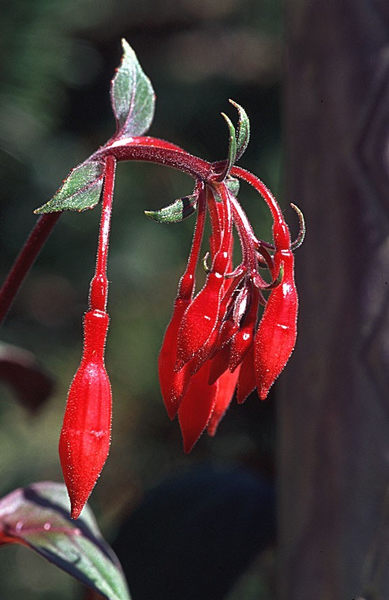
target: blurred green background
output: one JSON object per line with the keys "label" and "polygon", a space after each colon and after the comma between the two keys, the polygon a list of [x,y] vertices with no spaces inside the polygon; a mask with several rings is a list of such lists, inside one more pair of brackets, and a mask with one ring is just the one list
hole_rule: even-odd
{"label": "blurred green background", "polygon": [[[114,124],[109,98],[109,83],[121,56],[120,37],[125,37],[133,47],[146,74],[150,77],[157,95],[156,114],[149,134],[175,142],[189,151],[211,161],[225,158],[228,134],[220,111],[236,116],[227,101],[231,97],[245,107],[252,123],[252,139],[241,165],[255,172],[279,195],[281,175],[281,138],[280,105],[282,45],[282,14],[279,0],[233,0],[119,1],[95,2],[88,0],[3,0],[0,28],[0,152],[1,188],[0,213],[1,277],[5,275],[36,219],[31,212],[51,197],[69,171],[113,134]],[[274,468],[274,413],[272,400],[262,406],[254,396],[241,407],[231,407],[214,440],[203,436],[189,457],[182,452],[178,423],[170,423],[165,413],[157,382],[157,357],[165,328],[170,318],[178,279],[184,268],[195,219],[164,227],[146,219],[142,210],[161,207],[192,191],[191,179],[167,168],[147,164],[123,163],[118,166],[109,263],[111,321],[106,360],[114,395],[113,441],[109,460],[90,501],[106,538],[113,539],[123,515],[138,504],[145,490],[193,463],[241,464],[272,479]],[[37,480],[62,480],[57,453],[57,443],[67,390],[81,354],[81,318],[86,309],[89,282],[94,268],[99,209],[87,213],[63,215],[21,290],[3,328],[2,341],[31,351],[55,381],[55,393],[37,415],[31,418],[18,404],[11,389],[0,385],[0,495]],[[53,599],[63,600],[83,596],[80,588],[67,576],[23,548],[1,548],[0,573],[0,598]],[[272,559],[268,554],[259,566],[241,580],[230,598],[272,598]],[[240,197],[259,237],[270,238],[268,216],[250,190],[243,188]]]}

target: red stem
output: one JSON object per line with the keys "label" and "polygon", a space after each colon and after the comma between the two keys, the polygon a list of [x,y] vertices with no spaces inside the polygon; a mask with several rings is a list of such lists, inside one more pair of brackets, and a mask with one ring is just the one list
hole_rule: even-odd
{"label": "red stem", "polygon": [[[172,167],[190,174],[197,180],[208,180],[213,174],[212,165],[208,162],[191,155],[174,144],[150,137],[140,137],[136,138],[128,138],[126,143],[123,139],[110,142],[98,150],[88,161],[93,158],[113,158],[117,160],[135,160],[152,162]],[[62,213],[58,212],[40,216],[13,265],[0,291],[0,323],[2,322],[12,303],[24,278],[33,264],[39,252],[45,243],[52,229]]]}
{"label": "red stem", "polygon": [[37,221],[18,256],[17,257],[8,275],[0,290],[0,323],[3,321],[14,299],[23,280],[34,262],[60,216],[61,213],[51,213],[40,216]]}
{"label": "red stem", "polygon": [[99,243],[98,248],[96,268],[96,274],[106,274],[107,266],[107,259],[112,208],[113,193],[115,177],[116,161],[114,157],[109,156],[106,161],[105,175],[103,195],[102,206],[102,212],[100,224]]}
{"label": "red stem", "polygon": [[114,187],[116,164],[116,159],[111,155],[106,158],[104,183],[101,218],[95,274],[91,282],[89,301],[89,306],[90,310],[98,309],[105,312],[107,301],[108,284],[107,275],[107,260],[109,244],[109,238],[112,208],[113,193]]}
{"label": "red stem", "polygon": [[260,179],[248,171],[240,167],[233,166],[231,170],[231,175],[242,179],[254,187],[258,191],[265,201],[269,208],[272,214],[274,221],[283,220],[283,216],[280,208],[277,202],[274,197],[270,191]]}
{"label": "red stem", "polygon": [[123,138],[107,144],[94,153],[88,160],[98,160],[112,154],[118,161],[129,160],[133,160],[151,162],[171,167],[193,176],[196,180],[200,179],[205,181],[209,180],[214,173],[212,164],[183,150],[177,146],[156,138],[146,137],[140,137],[138,138]]}
{"label": "red stem", "polygon": [[273,235],[276,249],[282,251],[290,251],[291,243],[289,230],[285,222],[281,209],[270,191],[260,179],[248,171],[239,167],[233,166],[230,172],[231,175],[242,179],[254,187],[259,193],[265,201],[271,211],[273,219]]}
{"label": "red stem", "polygon": [[180,280],[178,288],[178,293],[177,297],[182,300],[187,300],[192,297],[195,284],[195,273],[202,242],[206,213],[206,202],[204,185],[200,180],[196,185],[196,191],[198,195],[198,209],[197,220],[190,253],[186,269]]}

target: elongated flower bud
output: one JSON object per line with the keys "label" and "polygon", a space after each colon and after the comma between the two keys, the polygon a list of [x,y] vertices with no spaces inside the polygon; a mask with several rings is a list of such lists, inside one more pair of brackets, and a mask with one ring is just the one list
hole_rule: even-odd
{"label": "elongated flower bud", "polygon": [[96,483],[109,453],[111,423],[112,399],[110,382],[104,364],[104,348],[109,319],[108,315],[104,312],[99,310],[91,310],[84,315],[84,350],[80,366],[75,375],[70,387],[59,444],[59,453],[64,478],[71,502],[71,518],[78,518]]}
{"label": "elongated flower bud", "polygon": [[286,365],[294,348],[297,334],[297,323],[298,299],[293,270],[294,258],[291,252],[283,251],[284,274],[282,283],[272,290],[267,302],[262,319],[259,325],[255,338],[254,362],[255,366],[258,393],[261,400],[266,398],[269,390]]}
{"label": "elongated flower bud", "polygon": [[189,380],[190,374],[186,364],[179,372],[174,372],[174,368],[176,361],[176,352],[177,334],[185,311],[190,304],[190,300],[183,300],[178,298],[175,303],[173,315],[165,334],[158,361],[159,376],[161,391],[165,406],[170,419],[174,419]]}

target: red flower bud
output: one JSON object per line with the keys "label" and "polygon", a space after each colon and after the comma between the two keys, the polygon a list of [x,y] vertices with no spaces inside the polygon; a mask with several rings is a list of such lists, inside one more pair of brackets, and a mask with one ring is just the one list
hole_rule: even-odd
{"label": "red flower bud", "polygon": [[284,270],[282,282],[271,291],[260,323],[255,338],[255,346],[254,359],[258,393],[261,400],[265,399],[271,386],[284,368],[294,348],[297,334],[297,322],[298,300],[293,271],[294,259],[292,252],[284,250],[281,256],[276,256],[275,264],[277,271],[280,260],[283,262]]}
{"label": "red flower bud", "polygon": [[70,387],[59,444],[60,459],[64,478],[69,494],[71,502],[71,518],[78,518],[100,474],[109,453],[111,424],[111,388],[109,379],[104,366],[104,348],[109,319],[108,315],[104,312],[99,310],[93,310],[86,313],[84,319],[84,350],[80,366],[75,375]]}
{"label": "red flower bud", "polygon": [[[230,207],[227,203],[224,207],[223,216],[223,227],[220,246],[214,257],[211,271],[208,275],[204,286],[192,302],[185,313],[178,333],[177,354],[178,358],[175,370],[181,369],[184,364],[193,359],[192,367],[195,372],[211,353],[217,340],[218,331],[215,331],[216,335],[212,338],[210,346],[205,345],[214,331],[219,319],[223,293],[228,286],[225,285],[225,275],[231,265],[232,239],[232,224]],[[211,206],[217,205],[212,194],[207,194]],[[220,208],[213,208],[213,214],[217,214],[217,224],[219,225]],[[214,237],[215,241],[220,239],[219,231]]]}
{"label": "red flower bud", "polygon": [[158,367],[161,390],[165,406],[170,419],[174,418],[183,395],[189,382],[191,372],[188,364],[178,372],[174,370],[177,359],[177,337],[185,312],[192,301],[195,279],[195,272],[201,245],[205,221],[205,198],[203,185],[198,185],[198,214],[197,223],[187,267],[179,283],[178,292],[174,307],[173,315],[166,331],[159,356]]}
{"label": "red flower bud", "polygon": [[189,368],[189,364],[185,365],[180,371],[176,372],[174,369],[176,362],[177,353],[176,348],[178,331],[182,321],[182,317],[191,300],[182,300],[177,297],[172,318],[166,330],[158,361],[159,378],[162,396],[164,401],[165,407],[170,419],[174,419],[191,374]]}
{"label": "red flower bud", "polygon": [[230,371],[233,372],[242,361],[253,343],[259,303],[259,290],[253,285],[251,285],[250,294],[250,305],[246,315],[244,317],[242,325],[231,340],[231,350],[229,366]]}

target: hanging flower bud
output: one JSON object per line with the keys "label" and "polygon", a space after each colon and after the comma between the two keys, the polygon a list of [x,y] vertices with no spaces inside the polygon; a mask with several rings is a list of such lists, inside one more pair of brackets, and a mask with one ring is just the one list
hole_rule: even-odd
{"label": "hanging flower bud", "polygon": [[195,232],[187,267],[181,279],[179,284],[177,297],[175,301],[173,315],[166,331],[159,356],[158,365],[161,390],[166,409],[170,418],[174,419],[183,395],[188,384],[191,373],[189,365],[177,372],[175,366],[177,359],[177,336],[185,312],[192,301],[195,282],[195,273],[202,241],[205,219],[205,206],[204,185],[199,183],[196,187],[198,214]]}
{"label": "hanging flower bud", "polygon": [[109,319],[108,315],[104,312],[99,310],[93,310],[86,313],[84,320],[84,350],[80,366],[75,375],[69,391],[59,445],[60,460],[65,481],[71,502],[71,518],[77,518],[85,504],[100,474],[109,453],[111,424],[111,388],[104,364],[104,348]]}
{"label": "hanging flower bud", "polygon": [[[176,366],[177,371],[186,363],[192,359],[196,371],[204,361],[210,349],[205,347],[206,343],[214,330],[218,319],[224,284],[224,276],[230,266],[230,260],[232,229],[231,212],[230,205],[224,205],[223,228],[220,246],[214,258],[211,270],[208,275],[204,287],[193,300],[184,315],[178,334],[178,360]],[[215,202],[212,196],[208,194],[209,202]]]}
{"label": "hanging flower bud", "polygon": [[185,394],[183,397],[178,410],[178,417],[183,439],[184,452],[189,453],[206,427],[213,411],[216,399],[217,389],[217,383],[210,385],[208,384],[210,363],[208,361],[191,379]]}
{"label": "hanging flower bud", "polygon": [[284,368],[294,348],[297,334],[297,322],[298,300],[296,288],[294,281],[293,270],[294,257],[291,252],[284,251],[282,258],[284,271],[282,283],[272,290],[268,299],[261,322],[255,337],[255,352],[254,359],[258,393],[262,401],[266,398],[269,390]]}
{"label": "hanging flower bud", "polygon": [[104,364],[104,350],[109,321],[109,317],[105,310],[107,302],[108,282],[106,274],[112,204],[116,162],[114,157],[108,156],[105,165],[105,175],[98,247],[95,273],[90,285],[89,304],[90,310],[84,315],[84,344],[81,362],[70,386],[59,444],[60,459],[64,478],[71,502],[71,518],[78,518],[99,477],[109,452],[111,434],[112,398],[110,382]]}

